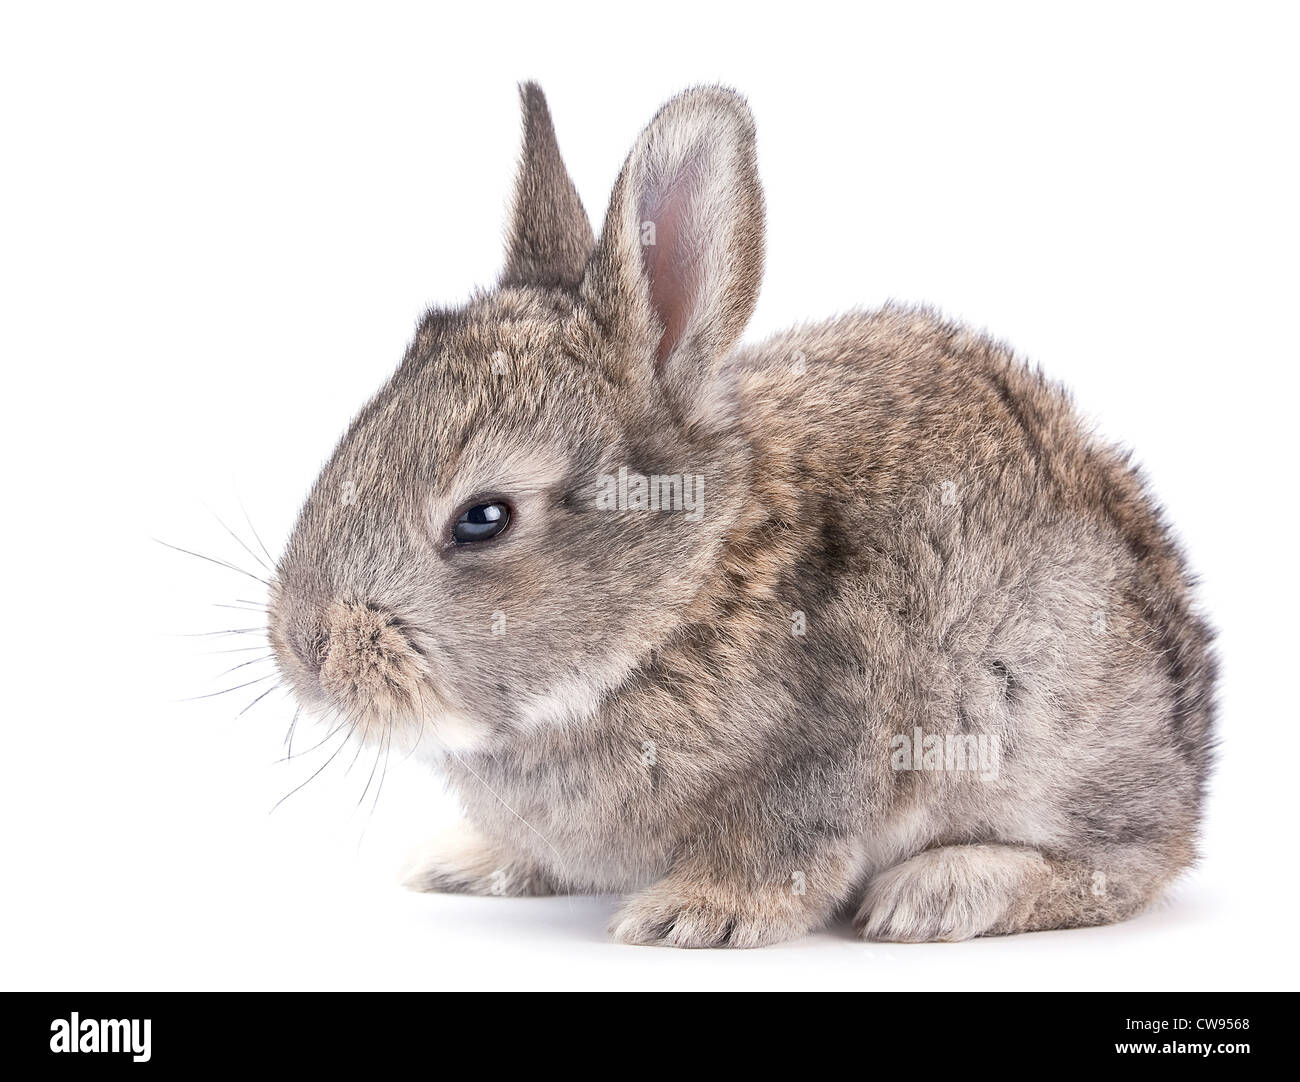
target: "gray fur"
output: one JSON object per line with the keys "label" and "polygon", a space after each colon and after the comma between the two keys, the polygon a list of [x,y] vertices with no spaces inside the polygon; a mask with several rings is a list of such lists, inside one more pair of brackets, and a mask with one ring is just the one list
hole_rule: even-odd
{"label": "gray fur", "polygon": [[[430,312],[398,370],[350,427],[308,498],[272,587],[272,633],[279,664],[303,702],[367,742],[412,750],[447,774],[471,823],[462,841],[431,854],[411,882],[425,889],[507,893],[626,891],[611,931],[624,942],[754,946],[804,934],[844,909],[865,937],[914,941],[1105,923],[1135,914],[1191,863],[1211,754],[1214,662],[1180,554],[1134,467],[1082,427],[1065,394],[999,344],[917,308],[855,313],[736,349],[761,280],[763,220],[751,118],[742,98],[722,88],[692,89],[669,102],[639,137],[616,185],[601,238],[595,242],[558,152],[541,90],[525,87],[525,146],[502,285],[458,310]],[[701,476],[704,514],[598,508],[599,477],[632,473]],[[980,738],[999,750],[994,770],[900,769],[898,745],[927,735]],[[515,511],[507,533],[477,547],[449,543],[456,511],[486,497],[509,500]],[[657,223],[655,250],[643,244],[645,221]]]}

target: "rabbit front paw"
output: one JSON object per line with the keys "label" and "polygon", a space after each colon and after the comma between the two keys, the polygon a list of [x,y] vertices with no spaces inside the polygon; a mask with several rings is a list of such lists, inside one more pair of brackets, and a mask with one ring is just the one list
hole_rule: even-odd
{"label": "rabbit front paw", "polygon": [[638,945],[661,945],[685,948],[733,947],[744,948],[757,947],[796,938],[812,930],[821,920],[800,898],[782,887],[752,889],[702,883],[670,876],[625,899],[610,921],[609,932],[619,942]]}
{"label": "rabbit front paw", "polygon": [[539,869],[528,860],[510,852],[498,843],[463,827],[436,842],[414,862],[403,884],[410,890],[433,893],[455,893],[512,897],[552,895],[559,892],[553,882]]}

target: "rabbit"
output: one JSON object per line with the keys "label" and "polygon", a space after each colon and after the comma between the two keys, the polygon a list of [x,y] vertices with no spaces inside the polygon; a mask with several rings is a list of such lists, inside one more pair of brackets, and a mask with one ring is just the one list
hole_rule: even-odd
{"label": "rabbit", "polygon": [[422,855],[408,885],[424,891],[506,895],[618,893],[609,934],[627,944],[754,947],[798,938],[845,918],[864,939],[915,943],[1104,924],[1136,915],[1192,864],[1213,746],[1216,656],[1181,552],[1128,454],[1093,438],[1062,391],[1001,344],[922,308],[891,305],[795,328],[760,344],[737,344],[756,304],[764,260],[764,209],[750,108],[736,91],[709,85],[672,98],[641,132],[618,176],[599,238],[566,171],[542,90],[522,85],[524,139],[500,283],[460,307],[428,311],[397,370],[353,421],[310,492],[274,574],[268,606],[275,662],[300,703],[328,729],[381,754],[408,754],[439,772],[464,807],[464,826]]}

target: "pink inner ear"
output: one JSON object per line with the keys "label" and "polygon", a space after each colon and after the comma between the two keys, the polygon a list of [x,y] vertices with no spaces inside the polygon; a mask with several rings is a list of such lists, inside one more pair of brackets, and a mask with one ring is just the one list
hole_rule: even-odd
{"label": "pink inner ear", "polygon": [[647,243],[644,232],[642,238],[643,267],[649,283],[650,299],[655,315],[663,328],[655,359],[661,365],[678,345],[689,323],[697,299],[698,287],[697,252],[690,219],[692,182],[688,174],[677,178],[667,187],[644,198],[641,207],[641,222],[654,222],[654,245]]}

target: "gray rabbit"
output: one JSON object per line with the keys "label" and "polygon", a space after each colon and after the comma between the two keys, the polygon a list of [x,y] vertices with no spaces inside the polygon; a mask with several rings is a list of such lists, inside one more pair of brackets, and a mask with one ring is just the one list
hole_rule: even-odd
{"label": "gray rabbit", "polygon": [[542,91],[523,87],[525,141],[500,285],[459,309],[429,311],[398,370],[356,418],[313,488],[275,575],[269,607],[276,662],[302,704],[347,739],[428,760],[450,780],[467,813],[463,831],[429,856],[410,884],[422,890],[506,894],[623,892],[610,932],[625,943],[753,947],[804,935],[845,911],[867,939],[927,941],[1107,923],[1136,914],[1192,862],[1213,742],[1214,658],[1180,552],[1127,455],[1091,437],[1064,393],[1000,344],[918,308],[888,307],[798,328],[759,345],[736,346],[754,307],[762,273],[764,220],[751,113],[735,92],[694,88],[668,102],[635,141],[597,240],[560,156]]}

